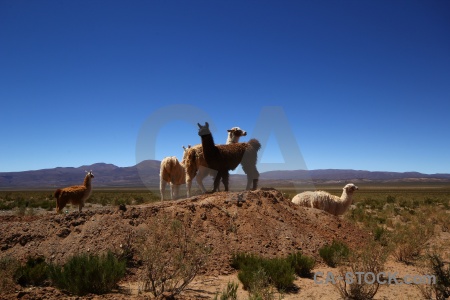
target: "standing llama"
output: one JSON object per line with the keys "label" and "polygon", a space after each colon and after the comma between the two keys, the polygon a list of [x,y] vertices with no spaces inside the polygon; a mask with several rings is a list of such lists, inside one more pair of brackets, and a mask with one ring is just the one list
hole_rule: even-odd
{"label": "standing llama", "polygon": [[161,162],[160,171],[160,185],[161,201],[164,200],[166,184],[170,182],[171,195],[171,199],[174,200],[178,198],[180,185],[185,182],[186,175],[185,168],[183,167],[175,156],[173,156],[164,158]]}
{"label": "standing llama", "polygon": [[327,212],[334,215],[343,215],[352,203],[353,192],[359,188],[355,185],[351,183],[343,187],[343,192],[340,198],[323,191],[308,191],[300,193],[293,197],[292,202],[299,205],[306,207],[310,207],[319,209]]}
{"label": "standing llama", "polygon": [[59,213],[65,207],[67,203],[71,203],[73,205],[79,205],[79,212],[81,212],[85,202],[90,196],[92,191],[92,187],[91,180],[94,176],[91,169],[91,171],[85,173],[87,173],[84,179],[83,185],[73,186],[68,187],[61,189],[57,189],[54,195],[56,199],[56,212]]}
{"label": "standing llama", "polygon": [[[192,179],[196,176],[196,181],[203,193],[206,193],[206,189],[203,184],[203,179],[209,175],[215,177],[218,171],[209,168],[204,158],[202,145],[200,144],[191,147],[189,144],[186,149],[183,145],[184,152],[182,164],[186,169],[186,182],[187,194],[190,198],[190,192],[192,184]],[[227,129],[228,135],[226,144],[238,143],[241,136],[246,136],[247,132],[238,127],[234,127],[228,130]]]}
{"label": "standing llama", "polygon": [[254,191],[257,187],[259,173],[256,167],[257,159],[257,153],[261,146],[258,140],[252,138],[249,142],[243,143],[237,143],[225,145],[215,145],[212,135],[210,131],[208,122],[206,122],[204,127],[198,123],[199,131],[198,133],[201,138],[202,143],[203,155],[209,168],[218,171],[214,181],[214,188],[212,192],[217,192],[221,178],[225,187],[225,191],[228,191],[229,179],[229,170],[234,170],[240,163],[247,176],[247,185],[246,189],[250,190],[251,185]]}

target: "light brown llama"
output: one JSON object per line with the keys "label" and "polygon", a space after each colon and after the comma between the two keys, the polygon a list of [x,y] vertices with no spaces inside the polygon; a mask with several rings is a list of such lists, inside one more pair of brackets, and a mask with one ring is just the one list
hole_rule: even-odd
{"label": "light brown llama", "polygon": [[78,205],[79,209],[79,212],[81,212],[85,202],[91,195],[92,189],[91,179],[94,178],[92,171],[87,172],[87,173],[84,179],[83,185],[73,186],[68,187],[61,189],[57,189],[54,195],[56,199],[56,212],[59,213],[69,202],[73,205]]}
{"label": "light brown llama", "polygon": [[181,184],[185,183],[186,173],[184,167],[180,164],[178,159],[174,156],[164,158],[161,162],[160,171],[160,185],[161,201],[163,201],[165,196],[165,192],[166,184],[170,182],[171,194],[171,199],[174,200],[178,198],[179,194],[179,189]]}

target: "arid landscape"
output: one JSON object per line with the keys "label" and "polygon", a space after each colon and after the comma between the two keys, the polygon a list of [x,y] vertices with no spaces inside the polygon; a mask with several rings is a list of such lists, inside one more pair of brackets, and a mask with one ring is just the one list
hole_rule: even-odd
{"label": "arid landscape", "polygon": [[[337,288],[332,284],[317,284],[325,280],[328,272],[338,275],[341,266],[329,267],[319,255],[319,250],[335,240],[343,242],[351,251],[359,251],[374,242],[387,259],[383,266],[385,272],[395,273],[400,283],[405,275],[428,275],[427,254],[437,253],[448,263],[450,255],[450,221],[449,211],[450,187],[445,184],[367,185],[359,183],[360,189],[350,210],[343,216],[334,216],[320,210],[296,206],[290,202],[294,192],[288,189],[262,188],[256,191],[238,191],[199,195],[184,199],[160,202],[157,194],[146,191],[93,191],[92,200],[80,214],[75,207],[68,206],[65,213],[56,214],[53,208],[31,208],[32,201],[51,196],[51,191],[32,192],[2,192],[0,203],[14,202],[15,196],[29,198],[24,206],[1,211],[0,222],[0,259],[13,258],[23,264],[29,257],[44,257],[48,263],[63,264],[68,258],[81,253],[99,254],[109,251],[128,259],[126,275],[118,282],[118,286],[106,295],[85,295],[84,299],[152,299],[152,294],[142,289],[143,264],[141,255],[143,244],[139,242],[140,237],[149,237],[156,233],[155,224],[164,224],[164,220],[179,220],[185,229],[186,236],[209,250],[207,258],[195,277],[175,299],[213,299],[221,294],[229,282],[239,284],[237,299],[250,299],[251,294],[243,289],[238,277],[238,271],[229,264],[234,253],[250,253],[267,258],[283,257],[299,251],[304,255],[314,258],[316,262],[309,278],[296,277],[292,288],[281,293],[272,288],[269,299],[337,299],[341,297]],[[46,284],[42,286],[23,286],[15,284],[2,292],[1,299],[80,299],[80,297]],[[415,284],[391,284],[381,286],[373,299],[399,299],[424,298],[420,290]],[[340,194],[338,184],[322,187],[336,195]],[[410,255],[401,255],[402,251],[415,252]],[[375,249],[371,249],[373,257],[378,257]],[[54,204],[54,199],[47,200]]]}

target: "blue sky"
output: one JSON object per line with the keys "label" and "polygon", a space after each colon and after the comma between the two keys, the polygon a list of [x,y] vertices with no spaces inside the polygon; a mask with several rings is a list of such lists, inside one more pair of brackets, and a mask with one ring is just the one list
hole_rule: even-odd
{"label": "blue sky", "polygon": [[[283,154],[286,149],[299,149],[298,161],[308,169],[340,168],[379,171],[417,171],[427,173],[450,173],[450,1],[442,1],[168,1],[24,1],[0,0],[0,7],[0,146],[0,172],[18,171],[67,166],[77,167],[98,162],[111,163],[122,167],[137,164],[140,140],[157,115],[160,121],[148,158],[160,159],[166,156],[182,156],[181,145],[200,143],[195,122],[211,122],[216,143],[225,143],[227,129],[236,125],[248,131],[250,137],[267,139],[266,147],[260,152],[260,161],[289,169],[298,165],[286,161]],[[276,130],[263,137],[253,136],[253,132],[261,134],[261,124]],[[286,127],[286,134],[294,139],[287,142],[280,137],[280,126]],[[272,107],[278,113],[273,118],[265,114]],[[183,112],[194,116],[183,120]],[[268,120],[261,123],[261,115]]]}

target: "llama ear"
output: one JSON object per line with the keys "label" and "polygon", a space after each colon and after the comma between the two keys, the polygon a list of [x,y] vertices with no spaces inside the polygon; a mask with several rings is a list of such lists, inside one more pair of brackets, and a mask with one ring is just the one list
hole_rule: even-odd
{"label": "llama ear", "polygon": [[232,132],[232,130],[227,130],[227,132]]}
{"label": "llama ear", "polygon": [[198,123],[197,124],[199,128],[201,128],[203,127]]}
{"label": "llama ear", "polygon": [[207,122],[205,122],[205,125],[208,129],[209,127],[209,123]]}

